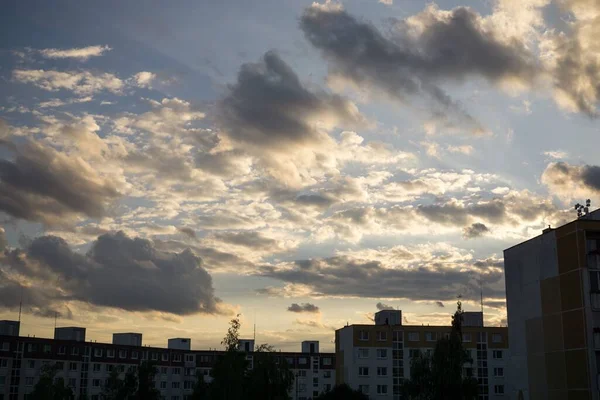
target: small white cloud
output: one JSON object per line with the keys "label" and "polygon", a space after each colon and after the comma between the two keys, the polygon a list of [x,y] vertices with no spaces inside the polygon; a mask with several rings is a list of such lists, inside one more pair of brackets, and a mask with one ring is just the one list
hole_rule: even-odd
{"label": "small white cloud", "polygon": [[156,74],[146,71],[141,71],[134,75],[133,78],[135,82],[135,83],[138,87],[147,88],[151,88],[152,81],[153,82],[156,78]]}
{"label": "small white cloud", "polygon": [[490,191],[494,194],[502,195],[506,194],[511,190],[507,187],[497,187]]}
{"label": "small white cloud", "polygon": [[393,0],[378,0],[378,2],[384,4],[388,5],[392,5],[393,4]]}
{"label": "small white cloud", "polygon": [[69,58],[73,58],[85,61],[91,57],[101,56],[104,52],[112,50],[109,46],[104,46],[98,45],[96,46],[90,46],[81,48],[63,49],[58,49],[52,48],[39,50],[39,52],[43,57],[53,59]]}
{"label": "small white cloud", "polygon": [[546,151],[542,154],[549,158],[557,160],[562,159],[564,159],[568,157],[568,153],[564,151],[560,150],[555,150],[557,151]]}
{"label": "small white cloud", "polygon": [[94,74],[88,71],[74,71],[64,72],[52,70],[32,70],[18,69],[13,71],[13,79],[18,82],[31,84],[44,90],[51,91],[68,90],[78,95],[86,96],[104,90],[119,94],[125,85],[123,81],[113,74],[107,73]]}
{"label": "small white cloud", "polygon": [[463,145],[459,146],[447,145],[447,150],[452,153],[461,153],[467,155],[471,155],[474,150],[473,146],[467,145]]}
{"label": "small white cloud", "polygon": [[523,100],[521,104],[522,105],[513,105],[508,108],[515,113],[520,114],[528,115],[532,114],[531,106],[531,102],[527,100]]}

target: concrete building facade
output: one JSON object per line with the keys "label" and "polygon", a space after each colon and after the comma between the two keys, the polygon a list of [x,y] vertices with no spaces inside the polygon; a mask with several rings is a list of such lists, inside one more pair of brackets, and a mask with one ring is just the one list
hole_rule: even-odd
{"label": "concrete building facade", "polygon": [[[388,323],[377,323],[373,325],[350,325],[336,331],[336,384],[345,383],[375,399],[380,398],[400,399],[400,387],[402,380],[410,376],[410,360],[420,353],[432,353],[438,340],[451,332],[451,326],[418,326],[401,324],[402,318],[388,316],[383,318],[376,313],[375,322],[387,321]],[[497,399],[504,399],[506,383],[505,372],[506,359],[509,355],[507,328],[476,326],[463,326],[463,346],[471,353],[472,363],[465,365],[464,373],[478,379],[480,400]],[[397,312],[400,316],[400,310],[384,310],[379,313]],[[389,324],[391,320],[401,322],[396,324]],[[471,321],[476,321],[477,317],[473,315]]]}
{"label": "concrete building facade", "polygon": [[[91,400],[99,400],[104,386],[113,368],[123,374],[130,370],[136,370],[142,362],[150,361],[156,364],[158,372],[155,378],[156,387],[166,400],[184,400],[190,395],[197,380],[196,373],[201,374],[207,382],[210,381],[210,372],[216,360],[224,352],[207,350],[190,350],[191,340],[184,338],[170,339],[168,348],[129,345],[123,342],[142,338],[136,334],[117,334],[113,344],[90,342],[83,340],[68,340],[0,335],[0,400],[25,400],[39,379],[42,366],[47,364],[58,365],[59,374],[72,389],[78,399],[84,395]],[[273,354],[277,363],[287,362],[294,376],[294,380],[290,393],[293,400],[308,400],[323,392],[332,389],[335,383],[335,353],[318,353],[318,342],[308,342],[301,346],[308,351],[300,352],[278,352]],[[251,367],[253,356],[253,347],[248,346],[247,358]],[[61,330],[62,334],[71,337],[67,334],[68,330]],[[71,333],[82,331],[71,329]],[[76,337],[81,338],[81,332]]]}
{"label": "concrete building facade", "polygon": [[600,400],[598,378],[600,359],[600,211],[597,210],[556,229],[547,229],[540,235],[504,251],[509,338],[511,345],[511,357],[508,368],[511,398],[536,399],[555,399]]}

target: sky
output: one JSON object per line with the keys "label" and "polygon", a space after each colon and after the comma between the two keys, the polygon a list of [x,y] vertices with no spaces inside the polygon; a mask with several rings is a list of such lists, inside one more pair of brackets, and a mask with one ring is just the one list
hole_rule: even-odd
{"label": "sky", "polygon": [[573,204],[587,200],[600,205],[600,162],[597,151],[600,75],[600,4],[595,0],[493,0],[481,1],[351,0],[314,2],[301,0],[97,1],[3,1],[0,27],[0,319],[17,319],[22,299],[22,334],[51,337],[53,326],[86,326],[88,339],[109,342],[113,332],[142,332],[145,344],[165,346],[169,337],[190,337],[194,349],[219,348],[230,318],[240,314],[243,337],[252,337],[286,351],[298,351],[302,340],[320,340],[322,350],[333,351],[334,330],[349,324],[370,324],[375,311],[389,308],[402,309],[404,324],[448,324],[459,295],[466,310],[479,311],[482,293],[486,325],[507,325],[502,250],[575,218]]}

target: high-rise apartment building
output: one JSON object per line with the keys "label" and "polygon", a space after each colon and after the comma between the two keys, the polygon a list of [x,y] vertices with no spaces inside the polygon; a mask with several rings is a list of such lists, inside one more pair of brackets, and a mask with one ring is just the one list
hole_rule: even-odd
{"label": "high-rise apartment building", "polygon": [[[438,340],[451,332],[451,326],[402,325],[401,310],[384,310],[375,314],[375,325],[350,325],[336,330],[336,384],[345,383],[375,399],[382,398],[400,400],[400,386],[403,379],[410,376],[410,360],[420,353],[432,353]],[[479,313],[465,313],[463,328],[463,345],[470,353],[473,362],[464,366],[464,373],[478,379],[480,400],[505,399],[505,371],[506,360],[509,355],[507,327],[483,327],[483,314]]]}
{"label": "high-rise apartment building", "polygon": [[509,338],[511,347],[511,358],[507,368],[510,398],[536,399],[600,400],[599,386],[600,358],[600,210],[596,210],[556,229],[548,228],[540,235],[504,251]]}

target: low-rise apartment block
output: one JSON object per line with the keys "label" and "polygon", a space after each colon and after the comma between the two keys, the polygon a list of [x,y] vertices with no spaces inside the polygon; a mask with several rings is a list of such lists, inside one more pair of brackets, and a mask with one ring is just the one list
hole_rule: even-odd
{"label": "low-rise apartment block", "polygon": [[[63,330],[59,328],[57,336],[69,339],[54,339],[0,335],[0,400],[25,400],[39,379],[42,366],[46,364],[58,364],[59,374],[72,389],[77,398],[84,395],[90,400],[99,400],[103,387],[114,368],[121,373],[137,369],[143,361],[155,362],[158,370],[154,383],[166,400],[185,400],[192,392],[197,379],[195,374],[200,373],[206,381],[210,381],[210,371],[216,360],[224,352],[213,350],[191,350],[191,340],[187,338],[169,339],[167,348],[141,346],[141,333],[114,334],[112,344],[85,341],[85,331],[80,328],[68,328]],[[273,354],[276,362],[288,362],[295,380],[289,393],[294,400],[308,400],[333,387],[335,382],[335,353],[319,353],[318,342],[302,343],[303,352],[280,352]],[[246,355],[251,368],[253,355],[254,341],[243,340],[241,351],[248,350]]]}
{"label": "low-rise apartment block", "polygon": [[[451,326],[428,326],[402,325],[401,310],[385,310],[375,314],[375,325],[349,325],[336,331],[336,384],[345,383],[375,399],[382,398],[400,400],[400,386],[403,379],[410,377],[410,360],[420,353],[432,353],[438,340],[451,332]],[[506,361],[509,355],[507,327],[484,327],[482,313],[465,313],[463,329],[463,345],[470,353],[473,362],[464,366],[465,374],[477,378],[479,383],[479,399],[505,399],[505,371]]]}

